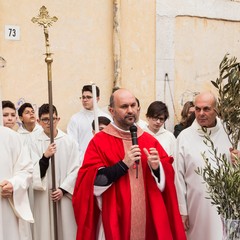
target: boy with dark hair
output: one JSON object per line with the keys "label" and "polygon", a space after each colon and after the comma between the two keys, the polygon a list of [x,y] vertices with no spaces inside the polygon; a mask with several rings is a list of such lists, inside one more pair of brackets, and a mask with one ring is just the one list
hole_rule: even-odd
{"label": "boy with dark hair", "polygon": [[160,143],[169,156],[174,156],[174,152],[176,143],[176,140],[172,132],[169,131],[164,128],[164,124],[167,119],[168,119],[169,115],[168,109],[165,103],[164,103],[160,101],[153,101],[149,106],[147,110],[146,116],[148,121],[148,126],[143,129],[143,130],[147,132],[156,138]]}
{"label": "boy with dark hair", "polygon": [[[83,93],[88,91],[92,93],[92,85],[84,85],[82,89],[82,95]],[[96,86],[96,96],[99,97],[100,97],[100,90],[98,86]]]}
{"label": "boy with dark hair", "polygon": [[3,125],[6,127],[13,129],[16,124],[17,117],[16,114],[16,109],[14,103],[8,100],[4,100],[3,102],[2,100],[2,104],[3,120]]}
{"label": "boy with dark hair", "polygon": [[37,119],[35,113],[35,111],[32,105],[33,104],[27,103],[23,103],[18,110],[18,114],[20,121],[21,119],[22,125],[18,128],[17,132],[21,134],[22,135],[24,139],[24,143],[29,145],[33,139],[36,134],[42,130],[40,126],[36,123]]}
{"label": "boy with dark hair", "polygon": [[[50,123],[49,104],[43,104],[39,109],[39,117],[38,122],[42,127],[43,131],[38,134],[32,147],[32,154],[34,161],[33,188],[34,188],[34,214],[35,218],[34,231],[34,235],[35,239],[40,239],[49,240],[54,239],[53,232],[52,205],[52,201],[57,202],[58,230],[58,234],[62,240],[75,240],[76,236],[76,224],[74,218],[71,200],[72,195],[78,170],[80,166],[80,156],[77,144],[72,138],[56,127],[60,120],[55,106],[53,106],[53,127],[54,143],[50,143]],[[50,163],[50,159],[55,153],[55,164],[56,186],[56,190],[52,189],[52,175]]]}
{"label": "boy with dark hair", "polygon": [[[111,122],[108,118],[103,116],[100,116],[98,117],[99,131],[101,131]],[[93,120],[92,125],[92,130],[94,136],[95,133],[95,120]]]}

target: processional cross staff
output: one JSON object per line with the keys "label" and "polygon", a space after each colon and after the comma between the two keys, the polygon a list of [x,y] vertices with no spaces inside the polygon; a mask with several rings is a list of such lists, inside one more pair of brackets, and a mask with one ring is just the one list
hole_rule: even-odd
{"label": "processional cross staff", "polygon": [[[44,31],[45,38],[46,54],[45,61],[47,64],[48,86],[49,111],[50,119],[50,140],[52,144],[54,142],[53,127],[53,108],[52,87],[52,70],[51,65],[53,61],[52,56],[51,58],[52,52],[51,54],[50,49],[48,27],[52,26],[52,23],[57,21],[59,19],[56,17],[50,17],[48,13],[47,9],[44,5],[40,8],[40,12],[37,17],[33,17],[31,21],[34,23],[38,23],[39,25],[43,27]],[[53,212],[54,234],[54,240],[58,240],[57,221],[57,203],[52,201],[53,205]],[[51,162],[52,184],[52,191],[56,191],[56,186],[55,167],[55,163],[54,154],[51,158]]]}

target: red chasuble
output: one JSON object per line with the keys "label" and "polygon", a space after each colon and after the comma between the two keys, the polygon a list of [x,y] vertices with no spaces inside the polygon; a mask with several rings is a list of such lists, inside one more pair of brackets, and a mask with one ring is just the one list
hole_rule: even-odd
{"label": "red chasuble", "polygon": [[[172,163],[173,159],[169,157],[156,139],[149,134],[138,128],[138,144],[141,150],[141,162],[139,166],[139,178],[134,180],[132,176],[133,169],[129,169],[128,173],[121,177],[109,188],[102,194],[102,218],[106,240],[128,240],[137,239],[136,234],[136,225],[142,235],[140,239],[153,240],[151,239],[172,240],[185,240],[186,238],[178,207],[176,192],[174,182],[174,171],[172,167]],[[92,240],[96,239],[97,233],[97,226],[100,212],[98,208],[96,199],[93,193],[94,189],[94,182],[97,172],[100,167],[104,167],[111,166],[124,159],[126,148],[131,145],[131,136],[130,132],[122,132],[110,124],[104,130],[95,135],[89,144],[85,154],[83,165],[79,171],[72,200],[76,222],[78,227],[77,234],[77,240],[85,239]],[[153,147],[158,150],[162,165],[164,169],[166,180],[166,185],[163,192],[160,191],[150,170],[143,148],[151,148]],[[134,182],[138,181],[144,185],[137,188],[133,186]],[[131,195],[139,189],[138,194],[142,194],[137,197]],[[139,220],[132,216],[138,216]],[[139,227],[140,222],[143,226]]]}

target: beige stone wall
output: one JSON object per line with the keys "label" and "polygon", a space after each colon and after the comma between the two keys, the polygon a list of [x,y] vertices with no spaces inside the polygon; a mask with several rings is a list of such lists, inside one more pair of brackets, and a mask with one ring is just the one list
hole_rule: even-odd
{"label": "beige stone wall", "polygon": [[[121,75],[120,86],[131,90],[140,100],[142,107],[141,116],[144,120],[147,106],[155,99],[165,101],[170,111],[170,119],[165,126],[172,131],[174,124],[179,118],[182,105],[184,101],[189,99],[196,92],[211,88],[210,80],[216,79],[218,72],[218,66],[225,53],[229,52],[233,56],[239,57],[240,26],[239,17],[240,4],[236,2],[223,0],[215,1],[194,0],[188,3],[177,0],[114,0],[119,2],[120,10],[120,27],[119,36],[121,53],[120,58]],[[8,61],[6,67],[0,70],[0,77],[2,88],[2,98],[11,100],[17,105],[24,101],[28,101],[38,106],[48,101],[47,86],[47,67],[44,60],[45,44],[43,29],[36,24],[31,23],[32,17],[36,17],[42,4],[46,6],[51,16],[56,16],[60,19],[49,28],[51,49],[53,53],[53,99],[61,118],[60,126],[64,131],[72,114],[80,110],[82,106],[79,100],[82,86],[94,82],[101,88],[101,94],[100,107],[106,107],[112,90],[114,78],[113,37],[113,1],[109,0],[22,0],[20,5],[16,0],[0,1],[1,14],[0,19],[0,55]],[[22,38],[18,41],[11,41],[4,38],[4,25],[16,25],[20,27]],[[169,87],[164,81],[166,72],[169,78]]]}
{"label": "beige stone wall", "polygon": [[228,53],[232,56],[240,57],[239,48],[240,30],[240,22],[229,21],[187,16],[176,17],[175,36],[175,95],[176,112],[180,113],[182,105],[186,100],[191,100],[195,92],[199,92],[209,90],[216,92],[216,90],[211,83],[211,81],[216,79],[219,75],[219,65],[226,53]]}
{"label": "beige stone wall", "polygon": [[[2,86],[2,99],[10,99],[17,105],[24,100],[38,106],[48,101],[47,86],[47,66],[44,60],[45,44],[43,29],[36,24],[31,23],[31,19],[39,14],[39,10],[42,5],[46,6],[51,16],[57,16],[58,20],[49,29],[51,50],[53,54],[52,74],[53,82],[53,101],[58,109],[61,120],[59,126],[64,130],[72,114],[80,110],[82,106],[79,100],[82,86],[94,82],[101,88],[101,99],[98,106],[103,107],[107,105],[113,85],[114,72],[113,59],[113,2],[109,0],[60,0],[40,0],[25,0],[21,1],[11,0],[6,1],[0,0],[1,15],[0,20],[0,55],[8,61],[5,68],[1,69],[0,78]],[[144,109],[148,104],[150,99],[154,100],[155,68],[155,24],[155,1],[140,0],[121,0],[121,46],[122,54],[121,58],[122,76],[121,86],[132,90],[139,97]],[[21,37],[19,41],[5,40],[4,35],[4,25],[16,25],[20,27]]]}
{"label": "beige stone wall", "polygon": [[155,1],[144,0],[139,1],[121,1],[122,11],[121,21],[122,51],[122,85],[127,88],[132,90],[139,99],[142,106],[142,118],[144,118],[148,105],[155,100],[155,37],[156,39],[155,30],[155,20],[156,16],[155,9]]}
{"label": "beige stone wall", "polygon": [[[217,0],[219,1],[211,0],[206,1],[202,0],[182,1],[176,0],[156,0],[156,98],[166,102],[170,111],[170,118],[166,123],[167,129],[172,130],[175,123],[180,120],[180,113],[183,103],[187,100],[191,99],[195,92],[212,89],[210,81],[215,80],[218,74],[218,67],[222,59],[227,51],[232,56],[236,56],[239,62],[239,46],[240,38],[239,27],[240,19],[239,15],[240,7],[240,3],[235,1]],[[164,77],[167,72],[168,78],[167,84]]]}

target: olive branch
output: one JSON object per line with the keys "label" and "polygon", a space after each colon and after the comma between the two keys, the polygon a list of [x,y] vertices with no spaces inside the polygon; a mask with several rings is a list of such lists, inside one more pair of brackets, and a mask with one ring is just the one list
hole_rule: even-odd
{"label": "olive branch", "polygon": [[[225,154],[220,154],[214,146],[214,144],[210,137],[211,133],[207,133],[206,129],[203,128],[204,136],[204,142],[209,148],[210,157],[207,158],[205,152],[201,154],[205,162],[205,167],[196,169],[197,174],[201,175],[204,181],[207,185],[207,191],[210,197],[207,198],[211,200],[211,204],[216,205],[217,210],[219,215],[220,215],[226,219],[240,219],[240,165],[238,160],[233,166]],[[214,162],[214,164],[211,163]]]}
{"label": "olive branch", "polygon": [[224,56],[224,57],[219,67],[220,76],[216,80],[211,82],[218,92],[218,104],[217,111],[218,115],[222,121],[225,131],[229,137],[229,141],[236,150],[240,139],[240,106],[239,108],[240,102],[240,63],[238,62],[236,57],[228,58],[228,54]]}
{"label": "olive branch", "polygon": [[[225,219],[240,219],[240,160],[236,155],[236,163],[232,164],[225,154],[219,154],[210,137],[211,133],[208,133],[206,128],[202,128],[203,132],[204,143],[209,147],[210,158],[206,157],[205,151],[202,155],[205,162],[205,168],[197,168],[196,173],[202,177],[207,186],[207,191],[212,204],[216,205],[218,213]],[[223,124],[225,132],[227,133],[229,140],[233,148],[236,149],[239,143],[240,137],[240,64],[235,57],[229,59],[227,53],[223,59],[219,66],[219,77],[215,81],[211,81],[214,86],[218,91],[218,101],[217,112]]]}

